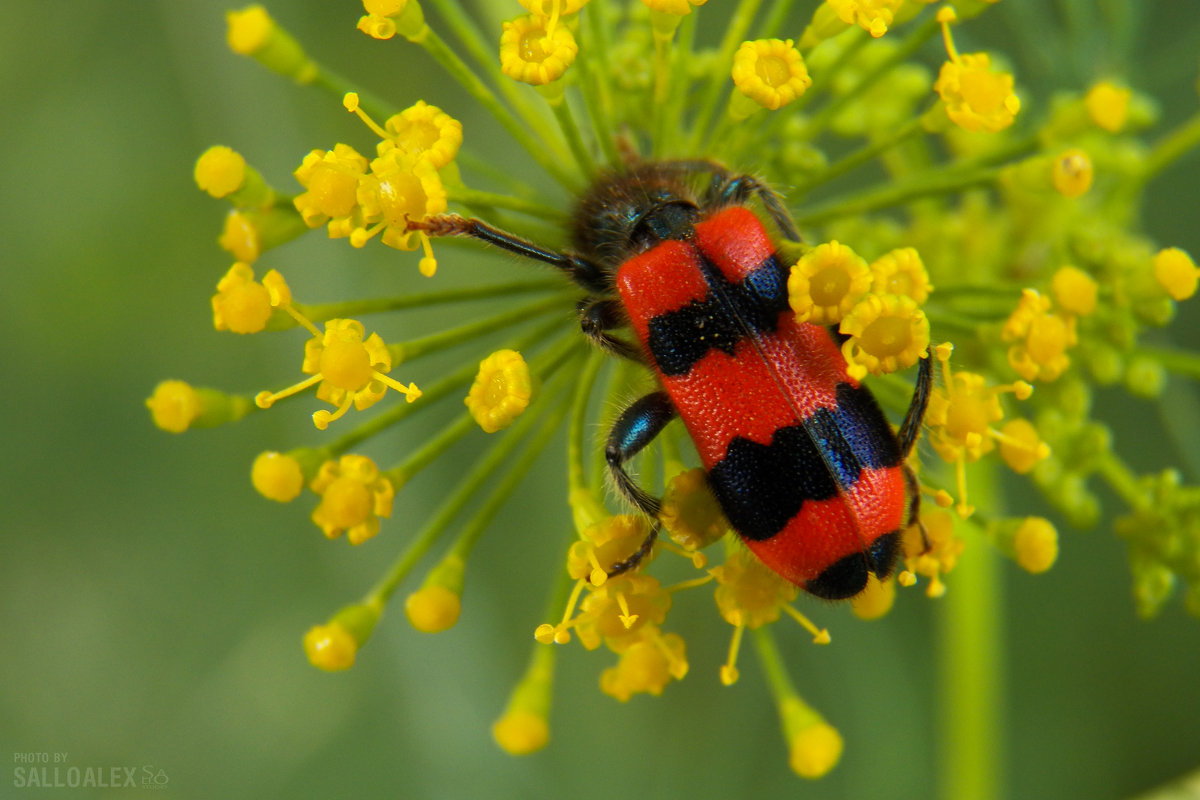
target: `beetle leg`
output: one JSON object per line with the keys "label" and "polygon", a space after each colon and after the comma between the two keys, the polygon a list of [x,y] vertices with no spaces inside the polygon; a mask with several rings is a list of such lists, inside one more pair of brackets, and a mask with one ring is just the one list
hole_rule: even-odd
{"label": "beetle leg", "polygon": [[614,424],[609,436],[605,451],[608,467],[618,490],[628,501],[651,520],[651,529],[637,550],[628,558],[611,566],[607,575],[612,577],[636,568],[649,553],[657,537],[660,527],[658,516],[662,502],[638,486],[625,470],[624,465],[658,435],[678,413],[665,392],[659,391],[643,396],[625,409]]}
{"label": "beetle leg", "polygon": [[489,225],[479,220],[454,214],[442,214],[419,220],[409,220],[406,224],[406,231],[423,231],[433,237],[457,236],[474,238],[520,256],[545,263],[562,271],[578,284],[593,292],[602,293],[608,290],[607,279],[600,266],[573,253],[553,251],[528,240]]}
{"label": "beetle leg", "polygon": [[799,242],[801,238],[788,211],[779,195],[759,179],[749,174],[733,175],[724,170],[714,171],[713,183],[709,193],[709,201],[717,205],[729,205],[742,204],[752,195],[756,195],[784,238],[794,242]]}
{"label": "beetle leg", "polygon": [[682,159],[668,162],[667,167],[684,175],[691,173],[709,173],[713,177],[705,197],[706,205],[725,206],[741,204],[748,200],[751,195],[756,195],[784,238],[798,243],[801,239],[789,212],[778,194],[755,176],[744,174],[734,174],[717,162],[703,159]]}
{"label": "beetle leg", "polygon": [[919,517],[921,500],[919,483],[916,474],[910,466],[906,464],[902,468],[909,501],[909,507],[906,522],[902,531],[906,531],[914,525],[918,527],[922,542],[922,554],[929,553],[932,547],[926,527]]}
{"label": "beetle leg", "polygon": [[638,363],[645,363],[645,359],[640,349],[626,340],[610,335],[608,331],[625,325],[621,304],[617,300],[593,297],[581,300],[577,307],[583,332],[591,342],[605,352],[632,360]]}
{"label": "beetle leg", "polygon": [[[920,360],[917,380],[912,400],[898,434],[901,455],[906,459],[915,444],[928,402],[932,384],[932,354],[928,353]],[[906,529],[915,524],[919,527],[923,545],[923,553],[929,552],[931,545],[925,526],[919,519],[920,503],[920,487],[916,474],[906,462],[902,467],[909,500],[909,508]]]}
{"label": "beetle leg", "polygon": [[907,458],[915,443],[924,417],[932,387],[932,354],[927,352],[919,361],[919,370],[916,384],[911,402],[898,434],[901,456]]}

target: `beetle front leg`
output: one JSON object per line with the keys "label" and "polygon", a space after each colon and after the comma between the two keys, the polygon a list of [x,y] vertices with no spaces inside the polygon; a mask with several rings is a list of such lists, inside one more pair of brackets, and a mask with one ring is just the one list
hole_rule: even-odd
{"label": "beetle front leg", "polygon": [[624,465],[654,439],[678,413],[665,392],[659,391],[644,396],[625,409],[615,423],[609,435],[605,451],[606,461],[618,490],[628,501],[651,520],[651,529],[637,550],[626,559],[611,566],[608,572],[609,577],[619,575],[637,567],[649,553],[658,535],[660,524],[658,516],[662,502],[638,486],[626,471]]}
{"label": "beetle front leg", "polygon": [[600,267],[594,263],[572,252],[557,252],[473,218],[468,218],[453,214],[441,214],[418,220],[407,220],[406,231],[422,231],[432,237],[470,237],[495,246],[519,256],[544,263],[559,269],[580,285],[591,291],[603,291],[607,284],[607,279]]}

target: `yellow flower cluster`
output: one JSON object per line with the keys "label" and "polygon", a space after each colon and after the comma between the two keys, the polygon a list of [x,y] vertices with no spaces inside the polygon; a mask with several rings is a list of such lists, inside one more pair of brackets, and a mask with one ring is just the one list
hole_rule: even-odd
{"label": "yellow flower cluster", "polygon": [[869,265],[848,246],[832,241],[818,246],[800,258],[791,270],[788,284],[789,302],[798,320],[823,325],[835,325],[847,338],[842,347],[851,378],[862,380],[867,374],[878,375],[908,368],[924,355],[930,342],[929,323],[920,307],[932,291],[925,268],[918,253],[913,248],[901,248],[887,253]]}
{"label": "yellow flower cluster", "polygon": [[427,234],[410,229],[409,221],[418,221],[447,210],[447,193],[439,170],[449,167],[462,141],[462,125],[440,110],[421,101],[388,119],[381,128],[362,110],[357,93],[348,93],[343,101],[346,109],[358,115],[381,139],[376,146],[377,157],[369,161],[347,144],[338,143],[331,151],[312,150],[294,174],[305,190],[293,201],[308,227],[327,226],[330,237],[348,237],[352,245],[359,248],[379,233],[384,244],[404,251],[424,247],[425,256],[419,265],[423,275],[432,276],[437,268]]}
{"label": "yellow flower cluster", "polygon": [[[446,632],[461,616],[471,551],[545,449],[567,427],[566,485],[576,533],[533,653],[491,732],[505,751],[526,755],[548,744],[556,646],[574,641],[611,659],[598,675],[600,691],[622,702],[665,692],[690,671],[689,643],[674,625],[678,593],[711,586],[714,611],[731,627],[727,658],[710,676],[726,686],[740,680],[739,652],[751,641],[776,706],[791,768],[806,779],[826,775],[842,756],[843,737],[792,685],[770,627],[786,616],[824,645],[831,635],[798,610],[799,587],[774,574],[741,544],[676,424],[629,458],[653,515],[613,512],[600,499],[621,447],[590,448],[593,423],[654,379],[636,358],[610,371],[579,336],[572,309],[603,350],[635,355],[610,274],[657,243],[713,209],[746,204],[768,224],[795,320],[828,328],[847,365],[834,382],[869,386],[906,440],[926,441],[904,465],[905,496],[871,499],[893,507],[909,504],[897,576],[872,577],[851,606],[860,619],[881,618],[918,581],[931,599],[948,593],[965,548],[991,547],[1031,574],[1046,571],[1058,558],[1058,526],[1049,519],[995,505],[987,489],[1002,466],[1024,477],[1073,525],[1095,522],[1101,506],[1089,483],[1101,481],[1129,508],[1116,530],[1128,542],[1138,608],[1154,614],[1180,582],[1189,608],[1200,612],[1199,546],[1188,537],[1200,522],[1200,491],[1181,485],[1175,471],[1138,477],[1120,457],[1108,426],[1093,417],[1091,386],[1122,385],[1138,396],[1155,397],[1171,371],[1196,375],[1194,357],[1141,343],[1144,330],[1165,325],[1200,285],[1200,269],[1183,249],[1153,246],[1131,223],[1148,180],[1200,142],[1200,123],[1188,123],[1150,148],[1136,136],[1154,122],[1153,105],[1133,87],[1105,79],[1050,103],[1014,92],[1016,76],[1000,52],[958,53],[950,27],[994,6],[993,0],[965,0],[930,9],[931,0],[823,0],[797,39],[778,38],[787,3],[759,16],[755,2],[697,12],[704,0],[653,0],[624,4],[529,0],[487,40],[454,1],[427,20],[419,0],[365,0],[356,27],[369,38],[417,48],[446,71],[527,157],[509,164],[482,122],[464,153],[463,124],[422,99],[399,108],[359,91],[312,58],[260,5],[227,15],[229,47],[300,84],[329,91],[370,130],[369,142],[318,147],[292,162],[299,192],[278,191],[232,147],[212,146],[194,164],[196,186],[229,206],[218,242],[233,258],[210,300],[215,330],[240,334],[305,329],[300,382],[250,396],[164,380],[145,403],[156,425],[173,433],[231,423],[311,389],[322,403],[307,434],[340,437],[255,458],[250,478],[260,495],[282,503],[313,492],[312,522],[327,536],[361,544],[377,536],[403,485],[470,436],[481,450],[473,465],[444,470],[454,482],[374,588],[304,635],[304,652],[319,669],[352,667],[387,603],[436,546],[443,548],[403,603],[406,617],[420,633]],[[561,270],[586,290],[555,277],[496,282],[466,269],[436,290],[320,304],[299,303],[272,257],[286,243],[318,228],[358,249],[375,239],[399,251],[419,251],[418,272],[435,277],[434,238],[463,235]],[[405,428],[424,439],[397,463],[381,467],[361,450],[414,414],[447,398],[459,405],[440,422]],[[595,207],[585,188],[655,159],[672,161],[684,189],[654,176],[624,188],[632,210]],[[446,307],[453,322],[433,333],[390,343],[366,315]],[[459,360],[422,390],[391,377],[394,367],[437,352]],[[890,449],[885,430],[846,430],[848,445],[860,462]],[[664,552],[696,571],[672,584],[647,569]],[[916,392],[899,374],[922,360],[936,367],[933,388]],[[713,413],[725,419],[753,419],[756,410],[714,396]],[[827,447],[795,414],[832,475],[846,454]],[[918,56],[940,31],[947,59],[938,68]],[[752,309],[736,308],[746,332],[774,329]],[[863,484],[843,479],[827,502],[838,505]],[[599,221],[599,232],[567,215],[581,205]],[[724,165],[760,173],[725,181]],[[700,318],[693,344],[712,344]],[[719,36],[699,27],[711,18],[724,22]],[[765,491],[749,470],[746,492]],[[784,289],[753,284],[746,296]],[[382,403],[390,388],[409,402]],[[736,262],[740,243],[723,243]]]}

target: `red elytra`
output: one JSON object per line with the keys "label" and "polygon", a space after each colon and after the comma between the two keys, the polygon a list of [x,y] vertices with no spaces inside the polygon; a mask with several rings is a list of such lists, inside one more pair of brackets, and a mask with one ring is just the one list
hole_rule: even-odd
{"label": "red elytra", "polygon": [[[775,331],[744,330],[732,354],[712,348],[683,375],[667,375],[656,367],[657,375],[684,423],[708,472],[725,458],[731,442],[738,438],[768,447],[779,429],[804,425],[818,409],[838,411],[837,386],[844,385],[860,390],[859,383],[848,376],[846,363],[827,328],[797,321],[787,310],[778,310]],[[711,296],[712,288],[704,273],[705,264],[715,267],[730,285],[737,287],[756,269],[780,269],[772,242],[759,219],[745,206],[730,206],[695,224],[692,241],[667,240],[627,261],[617,270],[616,283],[633,330],[655,366],[648,330],[651,321]],[[782,528],[761,538],[740,532],[745,543],[770,569],[804,587],[841,559],[866,551],[881,537],[898,531],[904,523],[909,499],[901,463],[888,453],[871,460],[887,462],[885,466],[861,468],[853,482],[824,499],[807,497]],[[876,425],[847,432],[857,438],[857,447],[894,449],[895,434],[880,414]],[[818,444],[816,451],[797,454],[800,469],[828,473],[831,469]],[[759,474],[733,475],[751,493],[763,480]],[[775,499],[755,493],[749,503],[771,503]]]}

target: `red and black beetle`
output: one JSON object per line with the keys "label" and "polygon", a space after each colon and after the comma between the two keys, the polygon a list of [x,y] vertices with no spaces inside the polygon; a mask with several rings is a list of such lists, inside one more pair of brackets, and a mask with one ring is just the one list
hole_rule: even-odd
{"label": "red and black beetle", "polygon": [[[816,596],[837,600],[860,594],[872,572],[882,579],[891,573],[900,552],[902,530],[916,521],[919,499],[915,477],[904,462],[917,436],[931,387],[931,358],[922,358],[913,398],[897,435],[868,390],[848,375],[837,330],[796,321],[787,297],[788,268],[780,261],[763,224],[747,205],[756,198],[783,237],[798,242],[798,233],[780,198],[755,177],[732,173],[712,161],[646,161],[600,178],[580,199],[573,218],[572,251],[555,252],[472,219],[448,214],[409,224],[436,236],[470,236],[562,270],[590,294],[578,307],[583,330],[601,349],[644,363],[654,371],[662,388],[635,401],[621,413],[607,439],[606,460],[619,492],[654,523],[638,551],[609,570],[613,576],[638,566],[658,536],[660,501],[637,485],[623,467],[676,416],[682,417],[707,472],[709,485],[742,541],[772,570]],[[622,327],[633,328],[636,344],[611,333]]]}

